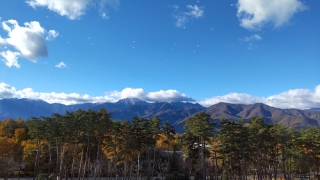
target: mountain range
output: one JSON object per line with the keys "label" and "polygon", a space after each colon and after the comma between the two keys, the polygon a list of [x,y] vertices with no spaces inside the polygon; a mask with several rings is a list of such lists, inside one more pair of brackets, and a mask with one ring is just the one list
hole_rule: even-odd
{"label": "mountain range", "polygon": [[21,118],[25,120],[32,117],[50,116],[54,113],[64,114],[67,111],[75,111],[79,109],[87,110],[88,109],[97,110],[104,108],[111,114],[113,119],[125,120],[124,119],[130,120],[135,116],[146,118],[151,118],[157,116],[164,121],[174,125],[177,132],[183,132],[183,126],[187,118],[198,112],[203,111],[210,115],[211,119],[218,121],[223,118],[231,120],[237,120],[242,119],[247,120],[253,117],[264,117],[264,120],[268,123],[277,123],[282,124],[287,127],[298,128],[305,128],[309,126],[316,126],[320,127],[320,108],[315,108],[306,110],[294,109],[282,109],[273,107],[260,103],[248,105],[240,104],[219,103],[208,107],[204,107],[199,104],[184,102],[158,102],[150,103],[134,98],[126,98],[114,103],[103,103],[99,104],[89,103],[73,105],[51,104],[41,100],[21,99],[4,99],[0,100],[0,120],[12,118],[14,119]]}

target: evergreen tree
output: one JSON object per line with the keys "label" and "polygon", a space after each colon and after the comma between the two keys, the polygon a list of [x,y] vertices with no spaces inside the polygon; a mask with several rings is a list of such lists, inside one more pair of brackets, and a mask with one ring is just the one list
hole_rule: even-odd
{"label": "evergreen tree", "polygon": [[206,177],[206,159],[208,156],[206,145],[211,144],[210,141],[210,137],[213,137],[215,133],[215,125],[210,120],[210,116],[204,112],[201,112],[196,114],[192,117],[187,119],[185,126],[186,132],[187,137],[192,138],[194,137],[196,141],[193,145],[192,149],[197,149],[198,151],[197,156],[196,171],[196,175],[198,175],[199,179],[205,179]]}

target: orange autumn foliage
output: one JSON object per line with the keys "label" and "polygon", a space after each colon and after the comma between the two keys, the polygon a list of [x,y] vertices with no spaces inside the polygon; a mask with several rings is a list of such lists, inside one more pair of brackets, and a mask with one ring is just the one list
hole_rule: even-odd
{"label": "orange autumn foliage", "polygon": [[178,141],[175,139],[168,139],[165,134],[161,134],[159,135],[160,137],[156,142],[156,146],[159,148],[165,149],[172,150],[178,145]]}

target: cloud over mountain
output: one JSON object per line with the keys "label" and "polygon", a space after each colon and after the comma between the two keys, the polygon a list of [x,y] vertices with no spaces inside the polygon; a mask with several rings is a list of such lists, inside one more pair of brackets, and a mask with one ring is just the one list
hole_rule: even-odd
{"label": "cloud over mountain", "polygon": [[[195,100],[176,90],[163,90],[152,92],[147,92],[140,88],[126,88],[121,91],[114,91],[108,92],[103,96],[97,96],[93,97],[87,94],[81,95],[77,93],[60,93],[52,92],[48,93],[40,92],[36,92],[31,88],[27,88],[20,90],[16,90],[16,88],[1,81],[0,86],[0,99],[9,98],[19,98],[40,99],[50,103],[60,103],[68,105],[86,103],[94,103],[115,102],[121,99],[128,98],[135,98],[150,102],[178,102],[182,101],[189,102],[195,102]],[[267,97],[258,97],[243,93],[231,93],[221,96],[217,96],[199,101],[198,103],[204,106],[210,106],[222,102],[237,104],[246,104],[263,103],[274,107],[283,108],[290,108],[305,109],[317,107],[320,107],[320,85],[317,85],[314,90],[304,89],[293,89],[274,95]]]}
{"label": "cloud over mountain", "polygon": [[275,95],[269,96],[266,100],[267,104],[273,106],[277,105],[277,107],[281,107],[296,108],[305,109],[313,107],[320,107],[320,85],[318,85],[314,90],[304,89],[294,89]]}
{"label": "cloud over mountain", "polygon": [[320,84],[314,90],[304,89],[294,89],[283,92],[279,94],[270,96],[265,98],[266,97],[256,97],[248,94],[242,93],[232,93],[225,95],[221,96],[217,96],[200,101],[199,103],[204,106],[210,106],[222,102],[238,104],[244,104],[263,103],[274,107],[283,108],[289,108],[306,109],[316,107],[320,107]]}
{"label": "cloud over mountain", "polygon": [[40,99],[45,101],[49,103],[59,103],[67,105],[75,104],[90,103],[98,103],[111,102],[115,102],[121,99],[128,98],[137,98],[145,101],[154,102],[158,101],[161,102],[174,102],[183,101],[194,102],[195,100],[186,96],[186,95],[179,92],[175,90],[165,90],[167,91],[162,90],[155,92],[146,92],[141,88],[133,89],[135,88],[126,88],[121,91],[114,91],[107,93],[103,96],[97,96],[93,97],[87,94],[81,95],[77,93],[69,93],[69,94],[61,92],[61,93],[52,92],[48,93],[40,92],[36,92],[31,88],[27,88],[20,90],[16,90],[16,88],[9,85],[3,82],[0,85],[0,99],[9,98],[21,98],[36,99]]}
{"label": "cloud over mountain", "polygon": [[235,93],[231,93],[221,96],[217,96],[210,98],[204,100],[199,102],[201,105],[206,106],[210,106],[216,104],[220,102],[232,103],[237,104],[251,104],[260,102],[264,102],[265,99],[263,98],[255,97],[251,95],[244,93],[239,93],[233,92]]}
{"label": "cloud over mountain", "polygon": [[295,13],[306,10],[308,8],[299,0],[238,0],[237,9],[238,7],[237,14],[241,26],[247,29],[253,30],[257,30],[261,29],[264,25],[272,25],[275,29],[288,23]]}
{"label": "cloud over mountain", "polygon": [[109,93],[108,94],[116,99],[133,98],[137,98],[145,101],[156,102],[154,101],[165,102],[174,102],[183,101],[194,102],[195,100],[186,96],[187,95],[183,94],[176,90],[162,90],[155,92],[146,92],[141,88],[133,89],[135,88],[126,88],[121,91],[113,91]]}

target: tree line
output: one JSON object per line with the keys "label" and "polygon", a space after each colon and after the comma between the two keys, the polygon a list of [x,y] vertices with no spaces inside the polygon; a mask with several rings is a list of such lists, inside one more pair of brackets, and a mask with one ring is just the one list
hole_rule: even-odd
{"label": "tree line", "polygon": [[113,120],[112,115],[104,109],[96,111],[90,109],[67,112],[63,115],[53,114],[49,117],[33,117],[25,121],[21,119],[7,119],[0,122],[0,177],[14,176],[19,177],[34,177],[34,179],[61,179],[82,180],[90,176],[95,180],[104,177],[127,180],[132,179],[151,179],[155,177],[169,179],[209,179],[233,179],[246,180],[252,178],[260,180],[265,179],[275,179],[280,178],[287,179],[311,177],[318,178],[320,162],[320,130],[315,127],[300,130],[290,129],[278,124],[266,124],[261,117],[254,117],[248,121],[241,120],[237,121],[222,119],[217,123],[211,120],[209,115],[203,112],[198,113],[186,120],[184,134],[177,134],[173,126],[157,117],[149,119],[134,117],[130,120]]}

